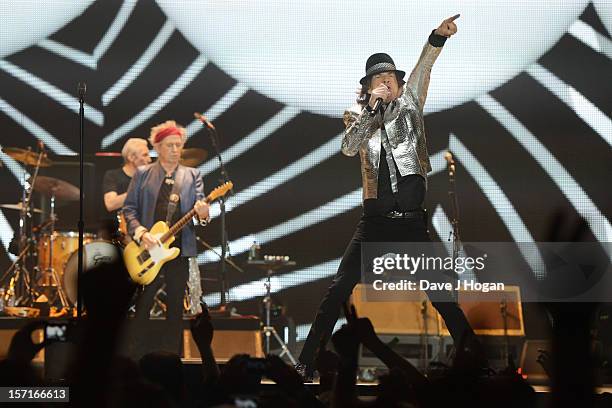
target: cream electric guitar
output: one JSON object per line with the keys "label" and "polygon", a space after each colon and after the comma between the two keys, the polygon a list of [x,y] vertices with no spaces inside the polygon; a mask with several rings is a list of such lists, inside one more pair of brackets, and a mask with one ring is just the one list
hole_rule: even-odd
{"label": "cream electric guitar", "polygon": [[[167,262],[177,257],[180,253],[180,249],[175,247],[170,248],[170,244],[174,242],[175,236],[195,216],[195,209],[192,209],[170,227],[163,221],[159,221],[155,223],[149,233],[158,240],[158,245],[148,250],[142,244],[138,245],[133,241],[126,246],[123,253],[123,258],[129,274],[132,280],[138,284],[143,285],[147,285],[151,283],[158,274],[162,266]],[[205,198],[205,202],[210,203],[223,196],[233,188],[233,183],[229,181],[217,187]]]}

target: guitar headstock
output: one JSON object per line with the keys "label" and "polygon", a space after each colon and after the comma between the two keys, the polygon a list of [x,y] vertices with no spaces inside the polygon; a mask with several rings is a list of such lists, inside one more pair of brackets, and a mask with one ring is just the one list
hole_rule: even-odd
{"label": "guitar headstock", "polygon": [[217,187],[209,193],[205,200],[209,203],[210,203],[227,194],[227,192],[228,192],[233,189],[233,183],[230,181],[227,182]]}

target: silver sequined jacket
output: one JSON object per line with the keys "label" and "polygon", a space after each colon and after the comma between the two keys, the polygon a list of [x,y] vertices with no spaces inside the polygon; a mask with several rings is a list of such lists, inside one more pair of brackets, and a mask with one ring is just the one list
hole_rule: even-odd
{"label": "silver sequined jacket", "polygon": [[359,152],[361,160],[361,168],[363,188],[363,199],[377,198],[378,175],[381,147],[381,125],[384,121],[384,127],[390,143],[393,157],[401,175],[419,174],[427,180],[427,174],[431,169],[426,143],[423,116],[423,107],[426,99],[431,70],[434,63],[441,51],[442,47],[435,47],[427,42],[414,69],[411,73],[400,97],[390,104],[386,110],[383,117],[379,114],[373,116],[363,107],[357,104],[345,111],[343,119],[346,127],[342,143],[342,153],[348,156],[354,156]]}

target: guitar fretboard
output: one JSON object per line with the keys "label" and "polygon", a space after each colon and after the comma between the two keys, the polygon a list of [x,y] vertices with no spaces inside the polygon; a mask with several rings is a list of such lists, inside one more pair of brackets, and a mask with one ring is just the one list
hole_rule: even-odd
{"label": "guitar fretboard", "polygon": [[192,209],[188,212],[171,227],[160,239],[161,242],[164,243],[177,234],[195,215],[195,209]]}
{"label": "guitar fretboard", "polygon": [[[170,238],[175,236],[196,214],[195,208],[193,208],[178,220],[175,224],[171,226],[167,232],[161,236],[160,241],[163,243],[167,242]],[[231,190],[233,188],[233,184],[230,180],[222,185],[214,189],[204,200],[205,202],[209,204],[216,199],[225,195],[227,191]]]}

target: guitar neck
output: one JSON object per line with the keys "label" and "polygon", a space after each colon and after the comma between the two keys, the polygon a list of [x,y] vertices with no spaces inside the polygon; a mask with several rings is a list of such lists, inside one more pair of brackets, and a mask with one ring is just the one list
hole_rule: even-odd
{"label": "guitar neck", "polygon": [[[171,226],[167,232],[162,235],[160,239],[162,243],[164,243],[174,236],[195,216],[196,212],[194,207],[179,220],[175,224]],[[214,189],[204,200],[205,203],[209,204],[219,198],[222,197],[229,191],[233,188],[233,183],[230,181],[228,181]]]}
{"label": "guitar neck", "polygon": [[[195,208],[193,208],[188,212],[172,226],[169,229],[160,239],[161,242],[164,243],[169,239],[179,233],[184,226],[194,217],[196,213]],[[207,197],[204,201],[208,203],[209,201]]]}

